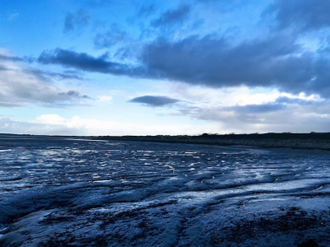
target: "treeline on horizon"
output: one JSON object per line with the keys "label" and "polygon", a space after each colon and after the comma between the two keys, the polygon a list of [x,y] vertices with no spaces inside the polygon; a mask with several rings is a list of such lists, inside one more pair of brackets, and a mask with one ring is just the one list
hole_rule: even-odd
{"label": "treeline on horizon", "polygon": [[317,132],[303,133],[281,132],[270,132],[266,133],[245,133],[241,134],[231,133],[224,134],[212,133],[205,133],[198,135],[134,135],[112,136],[108,135],[94,136],[87,136],[53,135],[42,135],[26,134],[4,133],[0,133],[0,135],[7,136],[21,136],[52,137],[79,137],[94,138],[92,137],[101,138],[106,138],[104,139],[111,138],[109,139],[116,138],[194,138],[206,138],[210,139],[215,138],[232,138],[236,139],[257,138],[281,138],[286,139],[291,137],[297,139],[301,138],[303,139],[305,138],[330,139],[330,132]]}
{"label": "treeline on horizon", "polygon": [[205,133],[198,135],[151,135],[137,136],[133,135],[117,136],[98,136],[98,138],[107,139],[157,139],[161,140],[168,139],[188,139],[192,140],[205,139],[215,139],[219,140],[224,139],[242,139],[240,140],[249,139],[253,140],[262,139],[307,139],[330,140],[330,132],[319,132],[301,133],[281,132],[283,133],[269,132],[267,133],[257,133],[239,134],[231,133],[225,134],[209,133]]}

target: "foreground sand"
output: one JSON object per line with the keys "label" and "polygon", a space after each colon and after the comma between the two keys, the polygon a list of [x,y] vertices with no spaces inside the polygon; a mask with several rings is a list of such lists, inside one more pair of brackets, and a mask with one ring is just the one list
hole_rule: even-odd
{"label": "foreground sand", "polygon": [[324,151],[285,149],[263,149],[239,146],[195,145],[122,141],[99,141],[64,137],[0,136],[0,246],[42,247],[57,246],[205,246],[259,247],[292,246],[298,247],[315,246],[330,246],[330,163],[330,152]]}

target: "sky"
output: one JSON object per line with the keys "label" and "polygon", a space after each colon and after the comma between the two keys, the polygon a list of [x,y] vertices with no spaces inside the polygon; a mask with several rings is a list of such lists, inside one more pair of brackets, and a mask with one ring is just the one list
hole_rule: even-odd
{"label": "sky", "polygon": [[112,0],[0,0],[0,133],[67,135],[194,135],[205,133],[220,133],[313,132],[330,132],[330,0],[168,0],[164,1]]}

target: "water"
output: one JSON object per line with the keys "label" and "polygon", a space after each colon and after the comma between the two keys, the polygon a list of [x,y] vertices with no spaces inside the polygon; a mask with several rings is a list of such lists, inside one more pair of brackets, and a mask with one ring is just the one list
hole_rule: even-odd
{"label": "water", "polygon": [[268,150],[245,147],[222,147],[218,146],[109,141],[91,141],[80,139],[13,136],[0,136],[0,246],[83,246],[297,246],[305,242],[314,241],[325,246],[330,246],[330,185],[330,152],[317,151],[274,149]]}

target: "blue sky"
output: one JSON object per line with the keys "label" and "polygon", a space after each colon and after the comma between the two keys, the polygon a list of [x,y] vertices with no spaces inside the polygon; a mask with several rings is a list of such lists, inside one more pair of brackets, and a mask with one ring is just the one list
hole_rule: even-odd
{"label": "blue sky", "polygon": [[116,1],[96,0],[75,1],[65,0],[37,0],[33,1],[11,0],[1,0],[0,10],[0,133],[83,135],[133,135],[166,134],[236,133],[293,132],[330,131],[329,97],[330,93],[330,62],[329,58],[330,24],[330,2],[326,0],[276,0],[272,1],[242,0],[141,1],[131,0]]}

